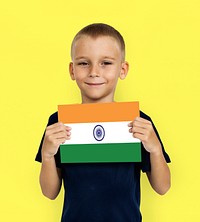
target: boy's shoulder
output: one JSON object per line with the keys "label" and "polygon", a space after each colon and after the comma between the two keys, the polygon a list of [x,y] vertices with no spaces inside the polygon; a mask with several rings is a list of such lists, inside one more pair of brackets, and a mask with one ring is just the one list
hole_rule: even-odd
{"label": "boy's shoulder", "polygon": [[151,118],[146,114],[140,110],[140,117],[145,119],[151,121]]}
{"label": "boy's shoulder", "polygon": [[51,125],[58,122],[58,112],[53,112],[55,113],[51,114],[49,118],[48,125]]}

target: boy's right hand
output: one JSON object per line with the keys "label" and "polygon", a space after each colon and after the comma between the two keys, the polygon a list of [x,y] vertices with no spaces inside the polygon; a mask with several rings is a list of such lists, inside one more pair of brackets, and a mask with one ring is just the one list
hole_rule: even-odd
{"label": "boy's right hand", "polygon": [[63,123],[59,122],[58,122],[47,127],[46,130],[43,143],[42,150],[42,154],[43,158],[46,158],[51,159],[57,153],[59,146],[65,142],[65,141],[70,139],[71,132],[71,127],[65,126]]}

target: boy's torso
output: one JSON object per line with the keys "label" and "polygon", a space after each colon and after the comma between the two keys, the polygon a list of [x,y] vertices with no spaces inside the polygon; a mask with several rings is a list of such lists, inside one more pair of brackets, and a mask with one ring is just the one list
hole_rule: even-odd
{"label": "boy's torso", "polygon": [[[99,163],[69,164],[60,164],[60,149],[55,157],[57,167],[61,168],[65,190],[65,194],[62,218],[62,222],[108,222],[141,222],[140,203],[140,175],[141,169],[145,172],[150,170],[150,160],[149,153],[142,148],[142,163]],[[58,122],[58,114],[57,112],[50,116],[48,125]],[[44,135],[43,136],[36,158],[37,161],[41,162],[41,151]],[[150,117],[140,111],[140,116],[151,121]],[[167,162],[171,161],[163,148],[164,155]],[[162,143],[155,127],[155,131],[162,145]]]}
{"label": "boy's torso", "polygon": [[137,222],[141,221],[141,217],[139,208],[140,202],[140,169],[137,163],[91,163],[89,164],[86,163],[82,164],[62,164],[62,174],[65,190],[65,196],[62,220],[64,222],[78,221],[82,222],[87,221],[102,222],[107,221],[112,222]]}

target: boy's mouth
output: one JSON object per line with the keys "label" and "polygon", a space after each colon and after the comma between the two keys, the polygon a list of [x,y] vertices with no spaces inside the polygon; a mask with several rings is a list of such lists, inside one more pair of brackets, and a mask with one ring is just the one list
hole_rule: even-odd
{"label": "boy's mouth", "polygon": [[104,84],[104,82],[100,83],[93,83],[85,82],[86,85],[93,86],[100,86]]}

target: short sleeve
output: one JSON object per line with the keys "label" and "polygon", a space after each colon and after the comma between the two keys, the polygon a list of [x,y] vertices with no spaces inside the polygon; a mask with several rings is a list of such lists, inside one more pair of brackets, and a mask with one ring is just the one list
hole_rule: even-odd
{"label": "short sleeve", "polygon": [[[150,153],[146,151],[142,144],[141,145],[141,149],[142,147],[141,153],[142,151],[142,157],[141,168],[143,172],[146,172],[151,171],[150,157]],[[151,118],[141,111],[140,112],[140,117],[141,117],[147,120],[151,121],[153,128],[161,144],[164,157],[167,163],[170,163],[171,161],[169,156],[166,152],[165,150],[162,142],[158,132],[152,120],[151,119]]]}
{"label": "short sleeve", "polygon": [[[45,132],[44,133],[42,137],[38,151],[36,157],[35,156],[35,161],[42,162],[42,158],[41,151],[43,143]],[[48,122],[47,126],[51,125],[58,122],[58,113],[56,112],[50,116]],[[56,166],[56,167],[60,168],[61,167],[60,154],[60,149],[59,147],[58,151],[54,157],[55,158]]]}

